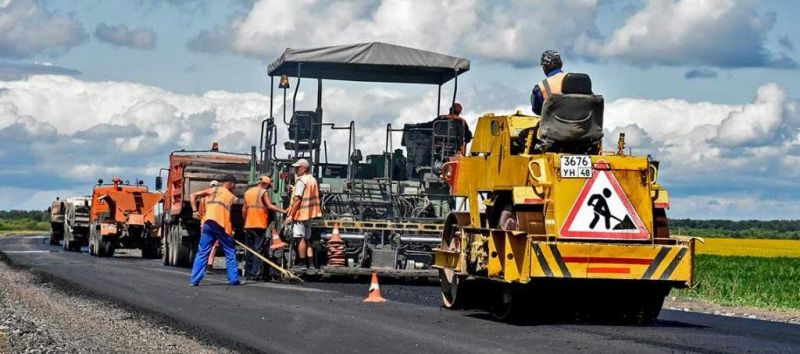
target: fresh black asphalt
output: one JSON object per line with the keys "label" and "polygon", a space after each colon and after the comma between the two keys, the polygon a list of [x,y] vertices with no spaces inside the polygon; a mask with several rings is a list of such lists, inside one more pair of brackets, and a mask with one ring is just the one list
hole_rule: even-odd
{"label": "fresh black asphalt", "polygon": [[643,327],[606,325],[544,324],[521,326],[495,322],[482,313],[473,311],[450,311],[440,307],[438,288],[434,286],[383,284],[380,289],[389,302],[382,304],[368,304],[361,301],[368,290],[368,283],[297,284],[252,283],[237,287],[227,287],[222,270],[209,275],[199,287],[188,287],[188,270],[162,266],[159,260],[144,260],[122,254],[113,258],[96,258],[84,253],[63,252],[59,246],[46,245],[43,237],[13,237],[0,239],[0,252],[13,264],[78,289],[81,293],[110,300],[153,317],[154,321],[166,321],[200,339],[239,350],[273,353],[429,353],[614,352],[650,353],[683,352],[716,353],[745,352],[800,353],[800,325],[664,310],[656,325]]}

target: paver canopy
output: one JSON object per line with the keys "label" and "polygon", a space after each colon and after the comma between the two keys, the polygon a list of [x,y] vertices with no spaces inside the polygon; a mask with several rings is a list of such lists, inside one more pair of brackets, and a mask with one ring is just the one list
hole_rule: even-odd
{"label": "paver canopy", "polygon": [[398,83],[433,84],[441,85],[454,78],[456,73],[461,74],[469,70],[470,63],[468,59],[379,42],[357,44],[305,49],[288,49],[275,61],[268,66],[268,74],[272,76],[286,75],[292,77],[298,77],[298,66],[300,62],[300,76],[304,78],[313,78],[337,80]]}

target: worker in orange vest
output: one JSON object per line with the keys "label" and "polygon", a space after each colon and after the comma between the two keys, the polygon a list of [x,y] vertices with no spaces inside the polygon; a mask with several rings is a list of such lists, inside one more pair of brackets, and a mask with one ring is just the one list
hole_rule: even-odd
{"label": "worker in orange vest", "polygon": [[313,259],[313,250],[311,246],[311,220],[322,216],[319,191],[319,187],[317,181],[312,175],[308,174],[309,166],[309,162],[305,159],[301,159],[292,165],[295,169],[296,176],[296,181],[293,190],[293,198],[285,221],[287,225],[292,224],[293,238],[300,238],[300,242],[298,246],[298,255],[300,262],[304,264],[306,269],[310,268],[310,263]]}
{"label": "worker in orange vest", "polygon": [[[260,254],[265,244],[265,238],[269,221],[269,210],[286,214],[285,210],[273,205],[268,192],[271,185],[271,178],[266,176],[261,176],[258,181],[256,186],[249,189],[244,196],[245,202],[242,214],[244,218],[246,241],[247,246]],[[246,280],[257,280],[262,276],[263,262],[252,254],[248,252],[245,256],[245,274]]]}
{"label": "worker in orange vest", "polygon": [[197,286],[205,275],[206,265],[212,248],[215,242],[219,242],[224,251],[226,260],[228,281],[229,285],[240,285],[234,242],[234,234],[230,214],[231,207],[237,202],[237,197],[231,192],[235,187],[235,177],[231,175],[226,175],[220,180],[221,186],[208,188],[191,194],[190,200],[194,218],[200,218],[198,200],[204,198],[205,213],[202,217],[202,230],[199,248],[193,267],[190,282],[190,286]]}
{"label": "worker in orange vest", "polygon": [[547,99],[548,93],[555,94],[560,94],[563,80],[566,74],[562,69],[562,61],[560,53],[554,50],[547,50],[542,55],[540,62],[541,66],[546,78],[536,85],[533,89],[531,97],[532,111],[537,115],[541,115],[541,111],[543,107],[545,99]]}

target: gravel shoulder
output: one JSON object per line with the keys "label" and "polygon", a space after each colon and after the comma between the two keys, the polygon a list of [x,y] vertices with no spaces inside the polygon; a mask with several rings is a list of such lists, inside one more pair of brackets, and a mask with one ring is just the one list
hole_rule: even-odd
{"label": "gravel shoulder", "polygon": [[185,333],[167,325],[159,324],[143,315],[129,311],[107,301],[82,297],[62,289],[52,280],[8,265],[0,260],[0,353],[98,353],[105,352],[128,353],[227,353],[232,351],[206,344],[190,337]]}

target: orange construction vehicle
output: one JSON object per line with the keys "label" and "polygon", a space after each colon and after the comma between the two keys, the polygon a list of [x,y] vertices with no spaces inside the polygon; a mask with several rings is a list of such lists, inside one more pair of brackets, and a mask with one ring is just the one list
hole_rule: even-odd
{"label": "orange construction vehicle", "polygon": [[160,256],[160,235],[156,232],[155,223],[155,208],[162,198],[160,193],[152,192],[140,181],[134,186],[115,177],[112,184],[103,184],[103,179],[99,180],[93,191],[91,204],[90,219],[89,254],[101,257],[112,257],[116,248],[141,248],[143,258],[156,258]]}

